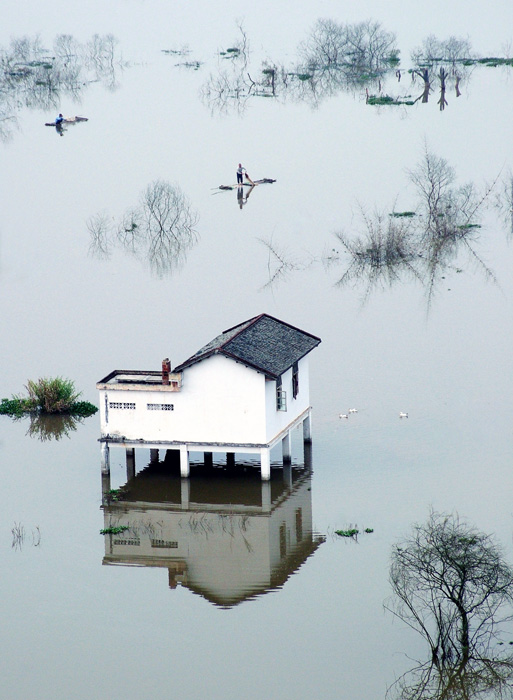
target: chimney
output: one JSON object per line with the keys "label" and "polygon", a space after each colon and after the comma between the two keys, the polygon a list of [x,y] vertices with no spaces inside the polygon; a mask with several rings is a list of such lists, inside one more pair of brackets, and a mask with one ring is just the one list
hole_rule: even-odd
{"label": "chimney", "polygon": [[169,385],[170,383],[169,376],[171,369],[171,364],[169,358],[165,358],[162,362],[162,384],[165,385]]}

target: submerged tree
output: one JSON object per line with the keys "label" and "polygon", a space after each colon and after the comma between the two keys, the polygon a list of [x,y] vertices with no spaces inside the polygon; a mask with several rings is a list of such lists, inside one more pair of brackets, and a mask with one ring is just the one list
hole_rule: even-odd
{"label": "submerged tree", "polygon": [[[407,212],[402,216],[392,216],[376,210],[370,214],[360,207],[360,217],[364,225],[364,232],[352,238],[340,230],[335,234],[344,251],[350,258],[350,264],[337,283],[338,287],[365,279],[366,285],[364,302],[376,287],[389,287],[406,275],[415,277],[419,276],[416,266],[418,258],[409,215],[414,216],[414,212]],[[335,249],[323,257],[326,265],[332,265],[340,262],[340,253]]]}
{"label": "submerged tree", "polygon": [[188,250],[196,243],[198,236],[195,226],[198,220],[198,215],[179,186],[162,180],[157,180],[149,184],[141,196],[139,204],[126,212],[117,227],[105,213],[98,214],[90,218],[87,224],[91,236],[90,251],[99,258],[108,258],[114,245],[118,243],[128,252],[138,257],[148,260],[151,269],[160,277],[178,268],[185,262]]}
{"label": "submerged tree", "polygon": [[146,252],[151,268],[161,275],[181,265],[184,261],[188,250],[197,240],[197,233],[195,229],[198,219],[187,198],[179,187],[162,180],[157,180],[149,184],[142,196],[139,206],[126,213],[118,230],[118,238],[135,251],[142,247]]}
{"label": "submerged tree", "polygon": [[464,522],[457,516],[432,512],[426,524],[414,526],[412,535],[398,545],[393,547],[390,571],[390,582],[396,598],[393,610],[396,615],[423,636],[428,642],[434,664],[440,664],[455,660],[468,660],[471,650],[488,651],[498,632],[498,625],[513,618],[511,607],[513,600],[513,569],[505,560],[502,550],[493,537],[481,532]]}
{"label": "submerged tree", "polygon": [[499,698],[512,687],[513,657],[500,654],[500,625],[513,619],[513,569],[506,561],[500,546],[493,537],[479,531],[456,516],[432,512],[426,524],[414,526],[412,534],[392,549],[390,577],[394,598],[387,608],[424,638],[430,647],[430,660],[420,664],[399,682],[400,697],[423,699],[487,697],[486,693],[495,693]]}
{"label": "submerged tree", "polygon": [[445,40],[441,40],[430,34],[423,42],[421,46],[413,50],[411,55],[413,66],[410,70],[413,82],[416,76],[422,77],[424,85],[423,91],[417,100],[421,99],[423,103],[427,103],[434,81],[438,83],[440,90],[440,96],[438,102],[440,110],[444,110],[447,104],[446,92],[449,86],[453,86],[457,97],[461,95],[460,85],[468,75],[470,68],[476,62],[469,40],[452,36]]}
{"label": "submerged tree", "polygon": [[[480,234],[481,213],[496,182],[485,188],[484,192],[479,192],[471,182],[457,187],[455,171],[446,160],[432,153],[426,148],[423,157],[414,169],[408,172],[410,182],[414,186],[415,198],[413,207],[407,211],[400,212],[394,210],[388,215],[378,211],[368,214],[360,206],[361,218],[364,224],[362,233],[351,236],[341,231],[335,234],[349,258],[349,265],[338,281],[338,285],[366,282],[365,300],[375,286],[389,286],[403,279],[406,273],[425,285],[429,307],[438,283],[448,271],[463,272],[461,258],[464,253],[490,279],[495,279],[492,271],[483,261],[473,245]],[[330,265],[341,263],[341,255],[335,250],[323,258]]]}
{"label": "submerged tree", "polygon": [[342,24],[330,19],[319,19],[312,29],[308,38],[300,45],[299,52],[300,58],[310,70],[317,71],[332,67],[362,75],[365,72],[378,72],[389,69],[391,64],[397,63],[398,50],[395,43],[396,39],[394,34],[383,29],[379,22],[368,21],[356,24]]}

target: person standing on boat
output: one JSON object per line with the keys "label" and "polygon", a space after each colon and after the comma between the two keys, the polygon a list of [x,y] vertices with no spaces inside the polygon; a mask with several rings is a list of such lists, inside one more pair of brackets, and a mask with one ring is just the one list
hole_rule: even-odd
{"label": "person standing on boat", "polygon": [[240,162],[238,165],[237,172],[237,184],[242,186],[243,182],[243,173],[247,170],[242,166]]}
{"label": "person standing on boat", "polygon": [[55,125],[57,126],[61,125],[64,120],[64,118],[62,114],[60,112],[58,116],[55,120]]}

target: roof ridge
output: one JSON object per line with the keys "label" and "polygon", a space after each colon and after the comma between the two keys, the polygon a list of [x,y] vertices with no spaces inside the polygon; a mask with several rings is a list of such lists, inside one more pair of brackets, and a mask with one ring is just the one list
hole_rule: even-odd
{"label": "roof ridge", "polygon": [[253,325],[264,316],[268,314],[263,313],[259,315],[252,318],[247,321],[243,322],[223,331],[223,335],[235,329],[240,325],[240,330],[233,335],[228,338],[223,342],[219,344],[217,350],[219,350],[227,344],[232,341],[244,331],[248,328]]}

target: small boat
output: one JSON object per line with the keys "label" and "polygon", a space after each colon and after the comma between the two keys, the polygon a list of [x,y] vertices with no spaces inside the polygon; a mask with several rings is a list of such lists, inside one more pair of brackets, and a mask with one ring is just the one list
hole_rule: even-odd
{"label": "small boat", "polygon": [[64,124],[76,123],[81,122],[88,121],[88,118],[80,116],[76,116],[72,117],[66,117],[59,123],[54,122],[56,121],[45,123],[46,126],[54,126],[52,127],[58,126]]}
{"label": "small boat", "polygon": [[250,187],[261,184],[270,184],[276,182],[276,179],[266,178],[253,181],[252,180],[232,185],[221,185],[213,189],[226,190],[231,190],[236,189],[243,186]]}

